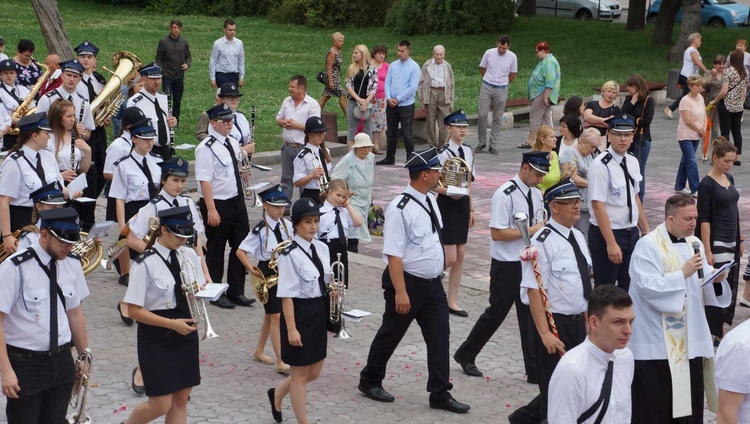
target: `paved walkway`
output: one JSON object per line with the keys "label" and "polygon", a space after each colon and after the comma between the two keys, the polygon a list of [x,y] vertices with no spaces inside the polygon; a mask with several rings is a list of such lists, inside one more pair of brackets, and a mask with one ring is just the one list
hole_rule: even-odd
{"label": "paved walkway", "polygon": [[[309,385],[308,407],[312,422],[341,423],[431,423],[440,422],[491,423],[504,422],[508,414],[534,397],[538,387],[526,383],[521,360],[515,311],[511,313],[477,359],[477,365],[486,373],[484,378],[471,378],[463,374],[457,364],[451,362],[454,397],[473,406],[468,415],[458,416],[428,408],[426,353],[418,326],[412,326],[390,362],[384,387],[398,398],[394,403],[382,404],[365,398],[357,392],[358,374],[366,361],[369,346],[380,323],[384,306],[379,280],[385,264],[380,260],[382,239],[377,238],[350,259],[352,281],[347,306],[373,312],[360,323],[348,323],[351,340],[330,339],[328,357],[320,379]],[[283,379],[272,368],[253,361],[252,355],[263,314],[262,307],[255,306],[227,311],[209,306],[211,321],[220,338],[200,343],[202,383],[193,392],[189,408],[189,423],[272,423],[265,391]],[[114,307],[124,294],[124,287],[117,285],[115,273],[98,270],[88,278],[91,294],[84,304],[94,361],[88,405],[93,422],[118,424],[128,416],[132,408],[146,399],[130,391],[130,373],[136,362],[136,329],[121,324]],[[494,191],[517,171],[521,151],[515,146],[527,138],[527,128],[515,128],[501,132],[502,142],[498,145],[499,155],[480,154],[476,156],[478,175],[473,188],[478,225],[471,231],[465,269],[465,286],[460,293],[459,304],[470,313],[469,319],[451,316],[451,355],[460,345],[487,304],[490,199]],[[650,224],[656,226],[662,219],[664,200],[672,194],[675,171],[680,155],[674,136],[677,122],[667,120],[658,112],[651,131],[655,139],[647,172],[648,179],[645,204]],[[401,166],[377,168],[376,203],[384,206],[407,185],[407,172]],[[740,210],[744,218],[750,210],[750,181],[747,177],[749,163],[733,172],[741,193]],[[278,182],[280,167],[275,164],[270,172],[255,171],[255,181]],[[288,398],[282,407],[286,422],[294,422]],[[738,308],[737,322],[743,322],[749,315],[749,309]],[[250,209],[251,224],[260,220],[260,209]],[[472,127],[467,142],[476,146],[476,128]],[[702,175],[709,170],[708,164],[698,163]],[[403,165],[404,152],[399,150],[396,161]],[[713,414],[707,413],[707,422],[713,422]],[[749,124],[745,124],[745,134],[750,134]],[[115,241],[112,233],[105,242]],[[99,214],[105,214],[101,201]],[[272,354],[270,343],[265,352]],[[747,235],[747,223],[742,224]]]}

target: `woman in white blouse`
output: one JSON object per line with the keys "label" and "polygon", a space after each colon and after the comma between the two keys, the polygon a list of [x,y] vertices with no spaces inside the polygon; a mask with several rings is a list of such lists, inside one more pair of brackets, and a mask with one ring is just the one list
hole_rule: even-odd
{"label": "woman in white blouse", "polygon": [[[79,175],[87,172],[91,164],[91,148],[75,131],[75,125],[77,121],[74,104],[70,100],[59,99],[52,104],[48,113],[49,122],[52,129],[52,133],[47,145],[47,149],[54,154],[61,172],[66,184],[72,181]],[[75,132],[76,137],[74,141],[74,152],[71,156],[71,143]]]}

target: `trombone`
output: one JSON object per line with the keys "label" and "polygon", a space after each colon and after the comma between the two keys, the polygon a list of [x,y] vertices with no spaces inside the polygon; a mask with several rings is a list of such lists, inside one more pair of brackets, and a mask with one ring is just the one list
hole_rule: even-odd
{"label": "trombone", "polygon": [[219,337],[212,327],[208,315],[204,300],[195,296],[200,291],[200,287],[198,286],[196,270],[192,262],[184,258],[180,263],[180,278],[182,282],[182,289],[186,297],[191,316],[197,326],[201,323],[205,324],[204,334],[201,340],[211,339]]}
{"label": "trombone", "polygon": [[351,337],[346,330],[345,325],[345,320],[342,316],[346,298],[345,270],[345,266],[340,260],[342,254],[338,253],[336,261],[331,264],[331,275],[329,283],[327,286],[327,291],[329,299],[329,321],[338,328],[334,335],[335,338],[347,339]]}

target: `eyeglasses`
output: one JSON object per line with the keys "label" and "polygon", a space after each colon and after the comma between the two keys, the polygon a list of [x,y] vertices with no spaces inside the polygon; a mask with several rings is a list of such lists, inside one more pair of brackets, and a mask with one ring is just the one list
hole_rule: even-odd
{"label": "eyeglasses", "polygon": [[575,198],[577,199],[571,199],[563,201],[555,201],[552,203],[560,204],[568,206],[578,206],[582,203],[580,198]]}
{"label": "eyeglasses", "polygon": [[634,133],[620,133],[610,132],[610,135],[614,138],[616,138],[625,139],[634,137]]}
{"label": "eyeglasses", "polygon": [[232,124],[233,122],[233,120],[212,120],[213,122],[220,123],[226,125]]}

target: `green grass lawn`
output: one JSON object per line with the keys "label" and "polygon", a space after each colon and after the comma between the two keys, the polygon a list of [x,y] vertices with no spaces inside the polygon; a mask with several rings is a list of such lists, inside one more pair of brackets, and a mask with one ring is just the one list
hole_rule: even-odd
{"label": "green grass lawn", "polygon": [[[579,95],[585,97],[594,94],[591,89],[610,79],[622,82],[630,73],[641,73],[647,80],[666,81],[669,69],[681,66],[666,61],[667,47],[653,47],[650,43],[652,28],[636,33],[624,32],[624,25],[601,22],[584,22],[549,18],[519,19],[511,34],[511,50],[518,55],[519,73],[510,90],[509,98],[526,97],[526,82],[537,61],[534,55],[534,44],[545,39],[560,62],[563,78],[561,96]],[[183,21],[183,35],[190,41],[193,58],[192,66],[186,75],[186,89],[176,143],[197,143],[193,135],[199,114],[212,105],[214,92],[209,83],[208,62],[213,41],[222,36],[222,18],[198,16],[174,16],[83,0],[58,0],[68,33],[74,46],[86,38],[100,48],[99,65],[110,67],[110,59],[115,52],[125,50],[133,52],[146,63],[153,60],[158,40],[167,34],[169,21],[175,17]],[[299,73],[306,75],[309,81],[308,94],[318,99],[323,88],[315,79],[316,73],[323,69],[325,54],[330,45],[330,31],[272,23],[263,18],[237,18],[237,37],[244,42],[246,50],[246,83],[240,109],[249,114],[251,103],[257,106],[256,139],[260,150],[278,150],[280,129],[275,125],[275,115],[284,97],[288,95],[286,87],[290,76]],[[429,59],[434,45],[444,44],[447,58],[454,70],[457,88],[457,106],[475,114],[480,80],[478,64],[484,51],[495,46],[498,33],[479,36],[420,36],[408,37],[412,45],[412,57],[420,64]],[[47,49],[29,0],[4,0],[0,23],[0,35],[6,39],[5,53],[13,58],[18,38],[31,38],[37,46],[36,57],[43,61]],[[344,66],[348,66],[352,47],[363,42],[371,48],[382,43],[389,48],[389,60],[395,59],[395,47],[402,37],[385,28],[352,28],[339,28],[345,35]],[[727,54],[742,35],[741,31],[724,29],[704,28],[704,44],[700,50],[706,63],[710,64],[716,53]],[[347,125],[336,102],[331,100],[325,110],[339,112],[338,129],[345,130]]]}

